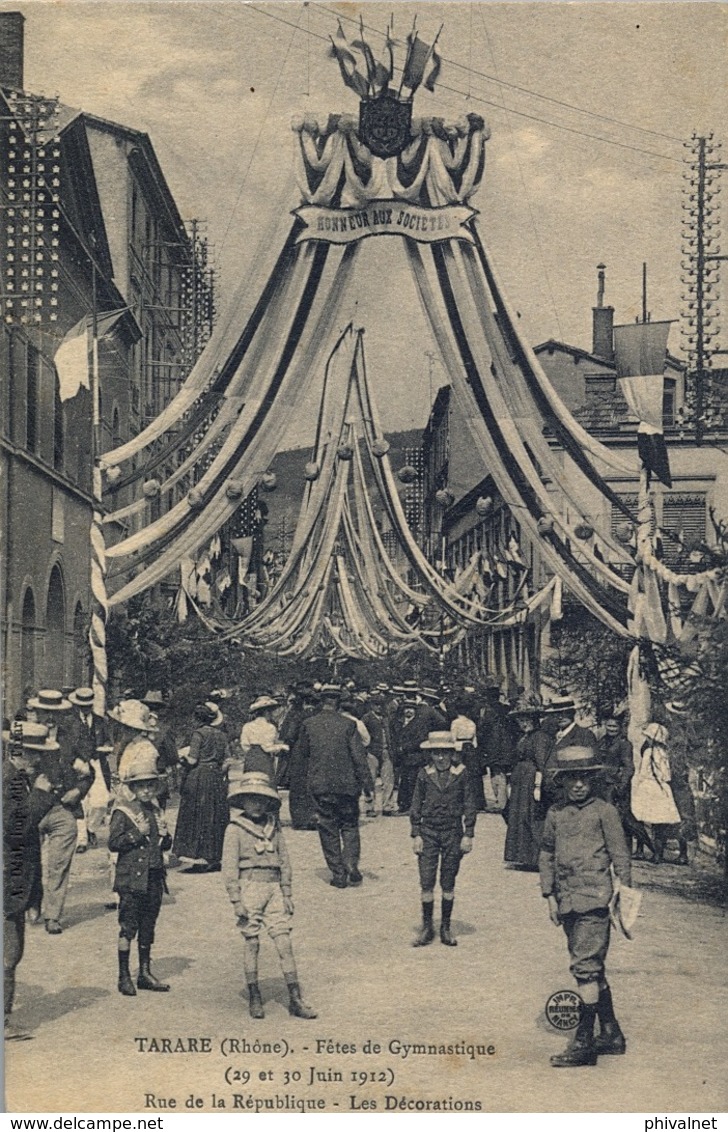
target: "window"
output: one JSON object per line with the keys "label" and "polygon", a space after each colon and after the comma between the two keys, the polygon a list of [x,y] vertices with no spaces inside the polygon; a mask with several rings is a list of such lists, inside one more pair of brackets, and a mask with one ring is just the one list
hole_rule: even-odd
{"label": "window", "polygon": [[676,384],[675,380],[666,378],[664,381],[663,392],[663,426],[670,427],[675,424],[676,394]]}
{"label": "window", "polygon": [[65,424],[63,404],[61,399],[58,379],[55,375],[54,425],[53,442],[53,465],[56,470],[62,472],[64,468],[65,448]]}
{"label": "window", "polygon": [[34,454],[38,451],[40,431],[39,390],[39,351],[28,342],[27,348],[26,383],[26,449]]}
{"label": "window", "polygon": [[669,566],[675,564],[683,553],[680,542],[689,550],[692,544],[704,541],[706,537],[707,509],[707,494],[703,492],[665,494],[663,500],[663,511],[662,526],[665,531],[677,536],[679,542],[668,538],[664,540],[664,559]]}

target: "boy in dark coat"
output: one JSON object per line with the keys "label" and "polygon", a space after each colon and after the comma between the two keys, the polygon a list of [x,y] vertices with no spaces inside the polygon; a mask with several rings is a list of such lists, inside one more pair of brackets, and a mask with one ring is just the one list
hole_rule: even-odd
{"label": "boy in dark coat", "polygon": [[[631,884],[631,861],[618,812],[612,804],[594,794],[594,776],[606,767],[599,762],[594,747],[573,746],[560,749],[555,769],[555,779],[563,789],[565,799],[549,808],[544,824],[539,861],[542,893],[547,900],[551,921],[565,930],[571,960],[570,969],[576,981],[583,1004],[580,1019],[571,1045],[563,1053],[550,1057],[553,1067],[595,1066],[598,1054],[623,1054],[627,1044],[614,1014],[611,993],[605,974],[605,962],[610,940],[609,904],[614,892],[611,867],[622,885]],[[601,1032],[594,1038],[594,1027],[598,1016]]]}
{"label": "boy in dark coat", "polygon": [[139,972],[136,985],[140,990],[167,992],[171,987],[153,977],[150,968],[150,956],[165,886],[163,851],[171,848],[171,840],[161,811],[154,801],[159,779],[156,752],[152,747],[151,752],[143,751],[129,760],[124,770],[124,790],[120,791],[111,816],[108,847],[110,852],[118,854],[114,887],[119,896],[118,991],[125,996],[136,996],[136,989],[130,975],[129,964],[131,942],[138,934]]}
{"label": "boy in dark coat", "polygon": [[430,764],[419,771],[415,784],[410,812],[411,834],[419,868],[423,924],[412,946],[427,946],[434,938],[433,916],[434,906],[434,889],[439,861],[442,896],[440,937],[442,944],[453,947],[458,943],[451,935],[451,918],[454,901],[455,883],[462,856],[471,851],[477,811],[477,805],[470,776],[463,764],[452,766],[452,756],[456,749],[456,742],[449,731],[432,731],[420,748],[429,755]]}

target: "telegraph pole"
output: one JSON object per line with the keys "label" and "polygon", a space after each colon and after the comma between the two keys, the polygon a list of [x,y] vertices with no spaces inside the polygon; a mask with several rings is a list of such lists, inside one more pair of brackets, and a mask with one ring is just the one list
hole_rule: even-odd
{"label": "telegraph pole", "polygon": [[713,355],[724,352],[710,347],[717,334],[717,313],[716,298],[720,272],[719,263],[728,257],[720,254],[718,242],[719,205],[715,199],[721,188],[715,184],[716,174],[728,167],[712,159],[722,147],[709,136],[694,135],[688,146],[691,152],[684,203],[682,281],[686,288],[682,298],[686,305],[683,312],[688,358],[688,380],[692,377],[696,444],[702,445],[707,418],[710,414],[710,369]]}

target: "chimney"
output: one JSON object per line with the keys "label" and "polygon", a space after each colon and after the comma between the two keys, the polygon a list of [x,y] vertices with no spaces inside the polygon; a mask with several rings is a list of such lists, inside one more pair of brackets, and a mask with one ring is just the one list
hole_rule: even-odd
{"label": "chimney", "polygon": [[593,309],[593,332],[592,353],[597,357],[609,362],[614,361],[613,332],[614,307],[604,305],[605,277],[606,266],[600,263],[597,267],[598,275],[598,283],[597,304]]}
{"label": "chimney", "polygon": [[25,18],[21,12],[0,12],[0,88],[15,90],[22,90],[24,85],[23,76],[24,50],[24,26]]}

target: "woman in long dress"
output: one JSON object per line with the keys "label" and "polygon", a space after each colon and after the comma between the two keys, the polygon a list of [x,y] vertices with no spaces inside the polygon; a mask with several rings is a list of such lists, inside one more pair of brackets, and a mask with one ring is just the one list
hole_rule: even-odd
{"label": "woman in long dress", "polygon": [[230,755],[228,742],[222,728],[213,724],[218,721],[215,706],[201,703],[193,710],[196,723],[188,751],[180,755],[185,775],[181,786],[179,811],[172,850],[178,858],[191,861],[191,872],[219,871],[225,830],[229,818],[224,767]]}
{"label": "woman in long dress", "polygon": [[512,713],[522,734],[516,746],[516,760],[511,777],[511,791],[508,803],[506,836],[504,854],[505,862],[523,870],[536,871],[538,867],[538,859],[544,814],[540,799],[540,787],[543,771],[554,741],[540,727],[541,706],[535,697],[523,696],[517,703]]}
{"label": "woman in long dress", "polygon": [[[668,729],[660,723],[650,722],[643,730],[645,741],[641,749],[640,763],[632,782],[632,812],[639,821],[648,822],[652,825],[654,849],[653,863],[658,864],[663,861],[666,842],[669,836],[679,836],[681,817],[671,787],[672,773],[667,746],[669,735]],[[687,847],[685,844],[685,864]]]}

